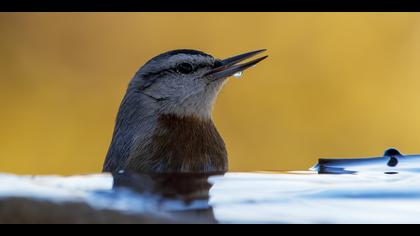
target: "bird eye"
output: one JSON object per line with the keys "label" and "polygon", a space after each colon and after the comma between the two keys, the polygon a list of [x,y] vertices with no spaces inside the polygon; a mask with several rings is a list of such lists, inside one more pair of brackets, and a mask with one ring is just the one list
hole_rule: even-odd
{"label": "bird eye", "polygon": [[193,66],[189,63],[182,63],[177,66],[177,70],[179,73],[186,74],[191,73],[193,70]]}

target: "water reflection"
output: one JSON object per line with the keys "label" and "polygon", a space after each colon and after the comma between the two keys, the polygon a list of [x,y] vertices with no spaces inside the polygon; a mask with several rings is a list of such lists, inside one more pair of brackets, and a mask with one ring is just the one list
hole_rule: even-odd
{"label": "water reflection", "polygon": [[113,174],[114,183],[113,189],[116,193],[128,191],[139,195],[139,199],[143,199],[146,197],[153,198],[157,209],[170,215],[171,217],[191,222],[204,223],[216,223],[217,221],[214,216],[213,209],[209,203],[210,196],[209,193],[213,185],[210,183],[209,178],[219,176],[223,176],[225,172],[214,172],[212,173],[179,173],[157,174],[145,174],[123,173]]}

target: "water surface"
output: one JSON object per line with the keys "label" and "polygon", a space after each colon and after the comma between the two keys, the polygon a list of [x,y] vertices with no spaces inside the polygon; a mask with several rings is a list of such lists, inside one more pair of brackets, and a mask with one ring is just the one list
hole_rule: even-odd
{"label": "water surface", "polygon": [[339,175],[321,174],[311,171],[300,172],[264,173],[232,173],[210,176],[204,175],[124,176],[117,177],[106,174],[68,177],[49,176],[39,177],[26,177],[7,175],[0,175],[0,197],[26,197],[52,201],[58,204],[66,202],[84,202],[96,209],[108,209],[133,214],[151,214],[187,222],[208,223],[420,223],[420,179],[418,173],[385,174],[381,173],[364,173]]}
{"label": "water surface", "polygon": [[[350,159],[323,159],[309,171],[259,172],[240,173],[176,174],[132,174],[126,173],[63,177],[59,176],[21,176],[0,174],[0,199],[17,198],[45,201],[59,206],[68,203],[78,203],[86,205],[94,211],[108,211],[125,214],[130,217],[141,216],[149,216],[160,221],[179,223],[420,223],[420,155],[401,155],[396,149],[388,149],[382,157]],[[0,202],[0,213],[6,202]],[[79,218],[77,208],[70,208],[75,210],[75,216]]]}

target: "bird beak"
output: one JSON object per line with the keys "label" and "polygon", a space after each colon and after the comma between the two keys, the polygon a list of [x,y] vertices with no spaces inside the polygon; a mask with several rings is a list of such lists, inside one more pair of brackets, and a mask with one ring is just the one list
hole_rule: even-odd
{"label": "bird beak", "polygon": [[254,66],[258,63],[267,58],[269,56],[264,56],[248,62],[241,64],[237,64],[256,55],[266,51],[266,49],[262,49],[264,50],[259,50],[246,53],[225,59],[226,60],[219,61],[217,67],[210,71],[205,74],[205,76],[209,76],[210,77],[212,81],[229,77],[239,72],[241,72],[249,68]]}

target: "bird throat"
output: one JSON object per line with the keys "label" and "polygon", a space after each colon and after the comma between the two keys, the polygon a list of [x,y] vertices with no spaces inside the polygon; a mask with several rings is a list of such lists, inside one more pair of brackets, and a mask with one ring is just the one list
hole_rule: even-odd
{"label": "bird throat", "polygon": [[[206,172],[222,172],[227,171],[228,166],[227,159],[227,153],[223,139],[219,134],[214,124],[210,119],[206,120],[200,119],[192,116],[182,117],[175,115],[167,115],[160,115],[160,116],[150,144],[143,150],[143,154],[137,157],[132,157],[128,167],[139,168],[135,171],[146,172],[197,172],[201,173]],[[141,162],[135,161],[138,158]]]}

